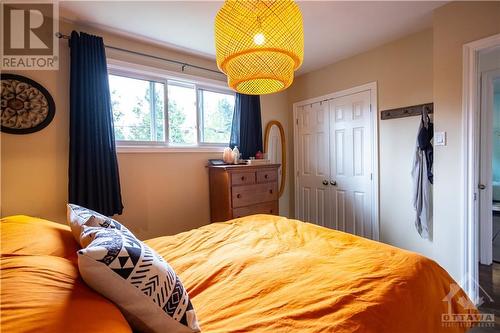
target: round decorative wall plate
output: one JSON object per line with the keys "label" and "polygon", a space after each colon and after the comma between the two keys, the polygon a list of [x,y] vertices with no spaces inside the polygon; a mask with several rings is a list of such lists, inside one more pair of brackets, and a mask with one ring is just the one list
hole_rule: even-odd
{"label": "round decorative wall plate", "polygon": [[21,75],[9,74],[0,74],[1,84],[1,102],[0,106],[1,114],[1,131],[6,133],[15,134],[26,134],[38,131],[46,127],[53,119],[55,112],[55,104],[51,95],[45,88],[35,81]]}

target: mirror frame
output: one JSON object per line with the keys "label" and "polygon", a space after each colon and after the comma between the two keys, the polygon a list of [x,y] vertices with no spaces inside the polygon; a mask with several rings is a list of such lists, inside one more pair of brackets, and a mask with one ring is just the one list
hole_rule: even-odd
{"label": "mirror frame", "polygon": [[272,120],[267,123],[265,131],[264,142],[264,153],[268,153],[267,149],[269,138],[270,131],[272,126],[275,125],[279,128],[280,136],[282,146],[281,167],[281,179],[278,197],[281,197],[284,191],[286,178],[286,165],[287,167],[286,158],[286,146],[285,135],[283,127],[280,121]]}

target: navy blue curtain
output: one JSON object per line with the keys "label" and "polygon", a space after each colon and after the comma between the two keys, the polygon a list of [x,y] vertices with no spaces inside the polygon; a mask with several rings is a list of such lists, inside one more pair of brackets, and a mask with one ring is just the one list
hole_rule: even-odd
{"label": "navy blue curtain", "polygon": [[260,104],[260,96],[256,95],[248,95],[236,93],[235,106],[232,125],[230,143],[230,147],[238,146],[242,159],[247,159],[254,156],[257,151],[263,151],[262,134],[261,109]]}
{"label": "navy blue curtain", "polygon": [[69,161],[69,203],[81,205],[109,216],[116,214],[121,214],[123,209],[115,144],[106,58],[103,38],[73,31],[70,40],[70,138]]}

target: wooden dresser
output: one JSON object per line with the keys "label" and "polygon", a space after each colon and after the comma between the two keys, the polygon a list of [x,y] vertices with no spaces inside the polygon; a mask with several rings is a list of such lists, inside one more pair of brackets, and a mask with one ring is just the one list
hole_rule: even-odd
{"label": "wooden dresser", "polygon": [[211,218],[211,222],[219,222],[254,214],[279,214],[278,199],[278,172],[279,164],[268,164],[257,166],[235,165],[209,166],[210,206]]}

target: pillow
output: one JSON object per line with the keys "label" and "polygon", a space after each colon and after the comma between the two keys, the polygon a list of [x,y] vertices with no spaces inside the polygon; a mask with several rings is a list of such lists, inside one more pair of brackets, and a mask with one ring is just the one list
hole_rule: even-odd
{"label": "pillow", "polygon": [[97,212],[81,206],[73,204],[67,204],[67,221],[72,231],[74,237],[76,241],[80,243],[80,236],[83,230],[84,226],[98,227],[118,229],[121,230],[126,228],[117,221],[113,219],[103,215]]}
{"label": "pillow", "polygon": [[80,242],[84,248],[78,251],[78,264],[81,276],[88,285],[118,305],[131,325],[141,332],[198,332],[199,328],[195,312],[188,295],[179,278],[169,264],[162,259],[156,252],[140,241],[129,231],[125,228],[117,229],[115,224],[114,228],[92,227],[84,224],[80,238]]}
{"label": "pillow", "polygon": [[91,289],[80,279],[77,267],[67,259],[54,256],[32,255],[3,255],[0,259],[0,327],[2,332],[30,333],[64,333],[68,332],[77,333],[131,333],[132,329],[118,308],[110,301]]}
{"label": "pillow", "polygon": [[31,255],[49,255],[61,257],[68,259],[76,264],[77,260],[77,252],[80,248],[79,244],[74,240],[71,230],[68,226],[50,221],[23,215],[3,217],[0,225],[1,233],[1,237],[0,241],[2,254]]}
{"label": "pillow", "polygon": [[126,232],[130,234],[135,237],[128,229],[119,222],[111,218],[92,210],[78,205],[72,204],[67,204],[67,217],[68,223],[75,238],[77,242],[81,245],[80,240],[82,231],[85,226],[96,227],[100,227],[104,228],[115,229]]}

